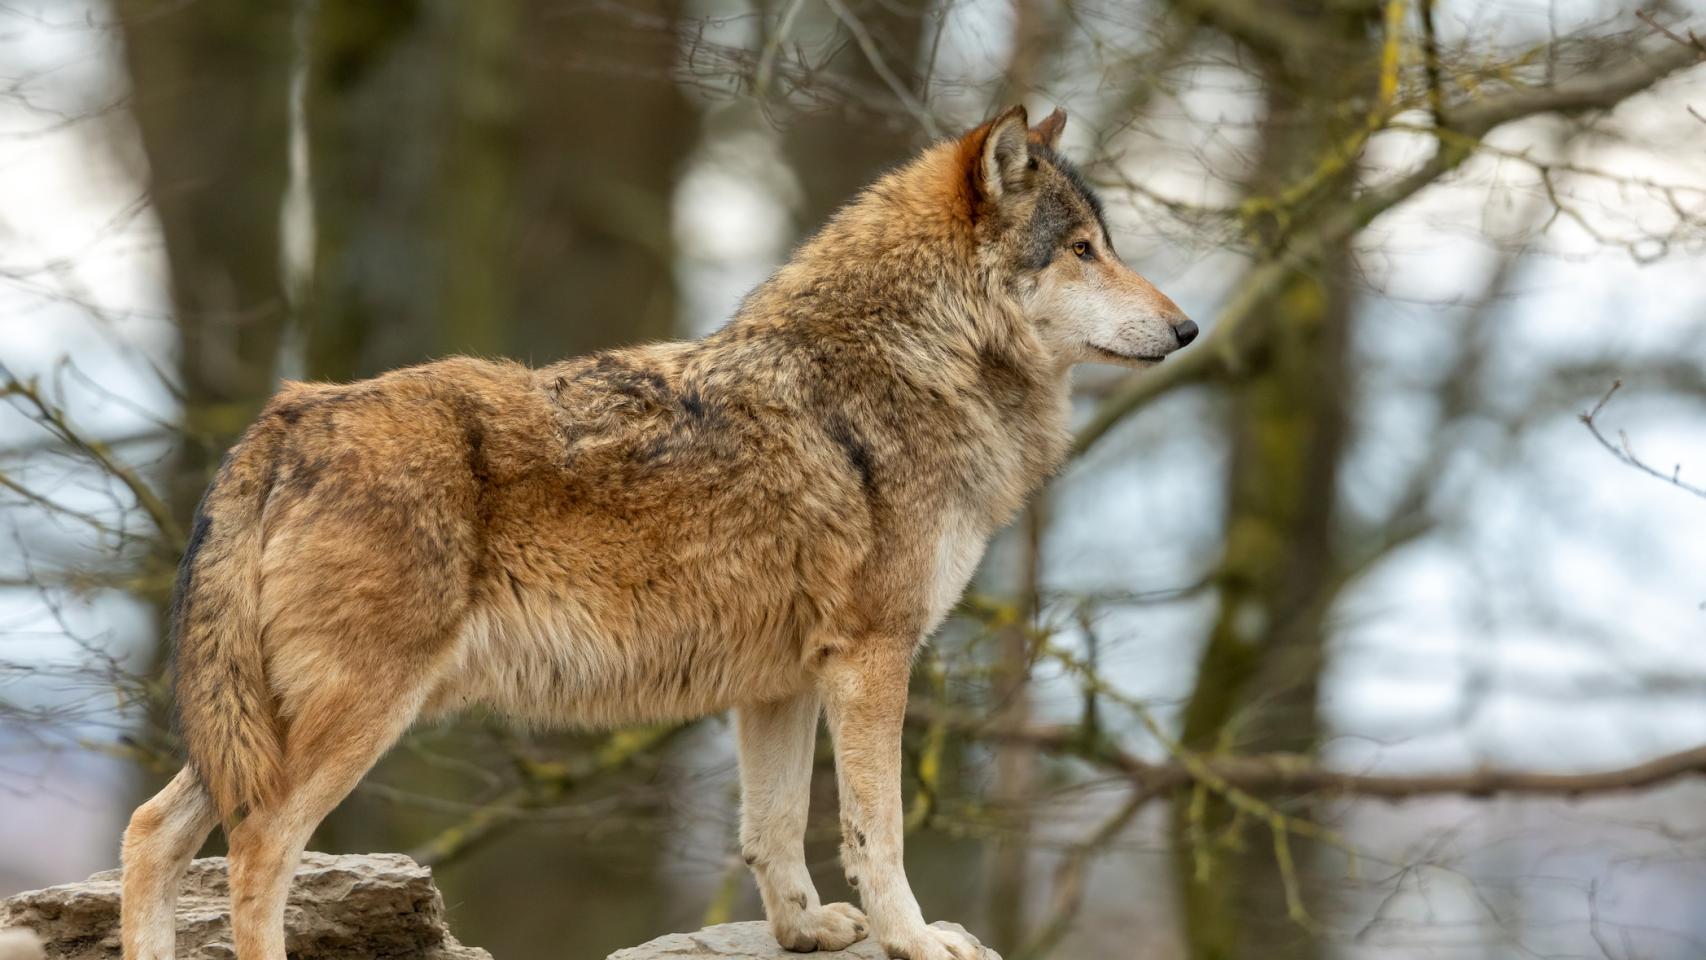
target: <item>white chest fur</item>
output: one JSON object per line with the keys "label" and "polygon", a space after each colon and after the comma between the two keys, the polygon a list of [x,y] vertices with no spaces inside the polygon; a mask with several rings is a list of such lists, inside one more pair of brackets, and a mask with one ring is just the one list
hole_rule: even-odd
{"label": "white chest fur", "polygon": [[962,595],[985,550],[989,534],[980,518],[960,508],[951,508],[944,517],[938,533],[933,571],[934,580],[930,588],[928,631],[933,631]]}

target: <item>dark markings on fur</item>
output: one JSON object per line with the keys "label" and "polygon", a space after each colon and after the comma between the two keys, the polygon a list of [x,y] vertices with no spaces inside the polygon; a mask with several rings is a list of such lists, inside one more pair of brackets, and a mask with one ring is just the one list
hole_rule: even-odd
{"label": "dark markings on fur", "polygon": [[1033,145],[1032,151],[1041,155],[1060,176],[1042,178],[1043,188],[1038,196],[1027,232],[1027,241],[1021,262],[1024,269],[1038,272],[1063,253],[1069,236],[1093,222],[1102,234],[1104,243],[1111,244],[1100,200],[1073,164],[1043,146]]}
{"label": "dark markings on fur", "polygon": [[688,647],[690,652],[679,664],[677,672],[677,690],[679,694],[684,696],[691,689],[694,671],[692,647]]}
{"label": "dark markings on fur", "polygon": [[855,828],[855,836],[857,845],[862,848],[867,845],[867,839],[863,832]]}
{"label": "dark markings on fur", "polygon": [[[263,509],[277,486],[281,465],[282,453],[276,440],[267,449],[267,464],[258,495],[259,506]],[[244,491],[243,496],[249,496],[253,494],[248,491]]]}
{"label": "dark markings on fur", "polygon": [[214,485],[216,485],[226,481],[229,476],[231,465],[233,458],[232,449],[227,449],[221,456],[220,462],[215,475]]}
{"label": "dark markings on fur", "polygon": [[868,446],[849,421],[839,415],[829,417],[825,425],[826,432],[843,450],[850,464],[858,474],[867,500],[874,502],[877,496],[876,468],[873,456]]}
{"label": "dark markings on fur", "polygon": [[1099,197],[1074,163],[1044,145],[1031,145],[1032,156],[1040,156],[1062,175],[1077,194],[1090,208],[1098,225],[1106,236],[1107,232],[1104,207]]}
{"label": "dark markings on fur", "polygon": [[[195,510],[190,535],[179,564],[168,613],[169,644],[168,655],[172,662],[171,672],[177,676],[181,639],[190,608],[194,566],[213,528],[212,518],[206,512],[207,500],[213,489],[212,485]],[[174,697],[170,721],[172,729],[182,741],[182,725],[178,707],[181,698]]]}
{"label": "dark markings on fur", "polygon": [[984,348],[978,352],[978,373],[984,387],[984,393],[1004,414],[1013,415],[1021,412],[1038,385],[1031,377],[1026,369],[1016,363],[1012,356],[995,350]]}
{"label": "dark markings on fur", "polygon": [[609,353],[595,354],[590,365],[574,375],[577,381],[595,383],[614,394],[628,398],[643,406],[663,406],[672,392],[663,376],[652,370],[634,368]]}
{"label": "dark markings on fur", "polygon": [[462,419],[467,465],[471,475],[482,490],[490,483],[488,468],[484,448],[484,426],[478,417],[473,415],[465,407]]}
{"label": "dark markings on fur", "polygon": [[796,893],[788,898],[790,903],[794,904],[798,908],[802,910],[807,909],[809,902],[808,897],[803,893]]}
{"label": "dark markings on fur", "polygon": [[643,445],[630,451],[629,457],[635,463],[648,466],[657,464],[667,459],[670,453],[670,447],[669,438],[665,436],[655,436]]}
{"label": "dark markings on fur", "polygon": [[1049,265],[1063,250],[1067,237],[1087,223],[1081,204],[1073,204],[1068,197],[1052,191],[1045,191],[1038,197],[1028,229],[1026,247],[1020,264],[1025,270],[1040,271]]}
{"label": "dark markings on fur", "polygon": [[743,855],[743,859],[746,865],[753,866],[758,863],[759,859],[755,854],[747,853]]}
{"label": "dark markings on fur", "polygon": [[681,396],[681,406],[690,418],[697,420],[705,419],[707,413],[707,408],[703,397],[697,387],[689,387]]}
{"label": "dark markings on fur", "polygon": [[463,393],[452,400],[453,411],[462,434],[466,467],[473,482],[476,515],[472,561],[472,583],[478,583],[487,572],[489,560],[485,537],[489,529],[492,511],[490,466],[485,448],[485,431],[484,418],[488,412],[481,409],[478,399]]}
{"label": "dark markings on fur", "polygon": [[287,402],[280,403],[272,408],[272,416],[286,426],[295,426],[306,416],[313,413],[322,413],[321,428],[328,435],[335,432],[334,413],[338,409],[368,398],[371,392],[360,386],[347,386],[333,392],[314,394]]}
{"label": "dark markings on fur", "polygon": [[305,456],[299,451],[293,451],[286,481],[288,488],[299,495],[305,495],[313,490],[321,478],[328,464],[326,458],[316,457],[311,459]]}
{"label": "dark markings on fur", "polygon": [[207,537],[212,529],[212,518],[205,512],[205,498],[203,504],[198,506],[195,513],[191,531],[179,568],[177,588],[180,598],[188,587],[195,560],[205,543]]}

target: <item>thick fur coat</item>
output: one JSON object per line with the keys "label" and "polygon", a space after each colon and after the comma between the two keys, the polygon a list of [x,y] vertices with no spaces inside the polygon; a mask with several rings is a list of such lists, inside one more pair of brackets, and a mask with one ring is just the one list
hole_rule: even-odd
{"label": "thick fur coat", "polygon": [[[282,907],[289,876],[313,828],[414,720],[478,705],[528,723],[604,726],[737,711],[744,798],[742,844],[778,939],[792,949],[840,948],[872,931],[893,957],[971,960],[977,948],[964,937],[926,927],[902,871],[899,739],[911,658],[965,588],[989,538],[1059,464],[1067,445],[1069,366],[1087,359],[1146,365],[1188,341],[1195,329],[1168,299],[1118,261],[1092,191],[1055,149],[1064,119],[1058,112],[1032,130],[1018,108],[958,139],[938,144],[867,189],[750,296],[727,327],[701,340],[617,349],[540,368],[456,357],[353,384],[286,384],[229,456],[202,505],[183,567],[176,614],[176,689],[190,765],[132,819],[125,845],[124,946],[131,960],[171,956],[171,892],[189,856],[218,821],[230,827],[235,933],[240,960],[283,960]],[[846,865],[866,908],[821,904],[804,867],[802,845],[812,740],[823,708],[836,741]]]}

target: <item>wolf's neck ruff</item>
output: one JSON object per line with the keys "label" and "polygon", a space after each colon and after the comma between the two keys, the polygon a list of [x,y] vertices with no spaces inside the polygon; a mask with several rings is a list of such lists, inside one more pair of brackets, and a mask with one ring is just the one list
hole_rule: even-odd
{"label": "wolf's neck ruff", "polygon": [[[1001,208],[967,195],[964,142],[939,144],[877,182],[843,208],[772,277],[749,296],[729,325],[706,345],[716,351],[724,340],[794,352],[807,361],[800,375],[866,433],[886,439],[884,455],[904,458],[918,471],[942,470],[929,478],[944,492],[964,491],[978,501],[979,526],[999,526],[1058,465],[1065,450],[1069,365],[1042,342],[1022,309],[1023,275],[1013,259],[1002,255],[1001,235],[1032,217],[1038,201],[1024,196]],[[936,456],[958,444],[964,447],[961,461]]]}

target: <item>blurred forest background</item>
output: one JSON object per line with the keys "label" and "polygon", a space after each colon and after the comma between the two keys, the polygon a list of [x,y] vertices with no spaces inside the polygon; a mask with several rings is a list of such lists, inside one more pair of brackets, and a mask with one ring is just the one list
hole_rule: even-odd
{"label": "blurred forest background", "polygon": [[[1706,786],[1706,611],[1706,74],[1698,8],[1575,0],[366,0],[8,0],[0,9],[0,851],[0,895],[112,867],[128,811],[176,769],[160,628],[187,520],[214,464],[282,377],[349,379],[457,351],[545,362],[608,345],[704,333],[856,189],[933,137],[959,132],[1011,102],[1069,111],[1066,147],[1103,191],[1121,252],[1206,327],[1208,336],[1151,373],[1080,372],[1078,453],[1045,495],[995,545],[964,604],[918,665],[908,745],[909,869],[928,918],[957,920],[1014,960],[1060,957],[1319,958],[1706,957]],[[530,735],[476,717],[413,733],[323,827],[314,850],[405,850],[434,866],[460,937],[506,960],[597,956],[666,932],[760,912],[735,846],[736,788],[729,724]],[[835,861],[834,779],[823,747],[808,850],[826,900],[848,897]]]}

